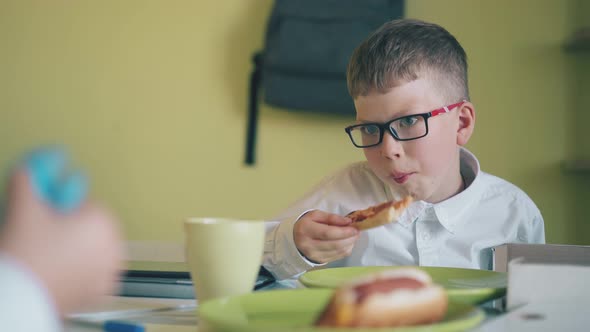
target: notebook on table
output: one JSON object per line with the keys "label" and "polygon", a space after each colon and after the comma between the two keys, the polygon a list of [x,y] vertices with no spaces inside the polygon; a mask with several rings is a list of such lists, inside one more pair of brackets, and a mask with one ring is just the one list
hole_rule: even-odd
{"label": "notebook on table", "polygon": [[[120,279],[120,296],[149,297],[171,298],[188,299],[195,299],[195,294],[189,270],[185,263],[177,262],[158,262],[132,261],[128,263],[127,269]],[[270,273],[261,267],[254,288],[256,290],[263,288],[272,284],[275,280]]]}

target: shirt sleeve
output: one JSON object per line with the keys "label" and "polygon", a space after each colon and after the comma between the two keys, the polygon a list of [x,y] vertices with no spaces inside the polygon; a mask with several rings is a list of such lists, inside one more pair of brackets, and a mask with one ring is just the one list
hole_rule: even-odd
{"label": "shirt sleeve", "polygon": [[529,236],[529,243],[543,244],[545,243],[545,239],[544,222],[542,216],[539,214],[534,217],[531,223],[531,230]]}
{"label": "shirt sleeve", "polygon": [[56,332],[61,331],[61,324],[57,312],[47,291],[33,273],[17,261],[6,255],[0,253],[0,319],[2,330],[14,332],[26,331],[47,332]]}
{"label": "shirt sleeve", "polygon": [[315,264],[304,257],[299,251],[294,243],[293,232],[294,224],[309,210],[303,212],[297,218],[280,222],[267,222],[266,228],[267,230],[264,249],[263,265],[267,270],[271,272],[276,279],[281,280],[290,278],[294,278],[311,268],[326,264]]}
{"label": "shirt sleeve", "polygon": [[276,217],[273,222],[268,222],[264,251],[263,266],[279,280],[294,278],[311,268],[326,264],[316,264],[310,261],[300,253],[295,244],[293,236],[293,227],[303,215],[312,210],[319,210],[340,215],[345,215],[352,211],[372,205],[387,200],[383,183],[369,171],[364,163],[354,163],[326,177],[300,199]]}
{"label": "shirt sleeve", "polygon": [[337,196],[339,189],[334,187],[334,179],[338,176],[335,174],[325,178],[300,199],[294,203],[270,222],[267,223],[265,244],[264,248],[263,265],[267,270],[273,274],[276,279],[281,280],[298,277],[302,273],[312,268],[323,264],[315,264],[307,259],[300,253],[295,244],[293,234],[293,230],[294,226],[303,215],[312,210],[321,210],[333,213],[338,213]]}

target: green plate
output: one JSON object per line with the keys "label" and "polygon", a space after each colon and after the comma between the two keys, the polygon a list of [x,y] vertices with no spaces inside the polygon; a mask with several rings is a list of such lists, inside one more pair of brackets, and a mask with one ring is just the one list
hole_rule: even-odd
{"label": "green plate", "polygon": [[448,310],[444,319],[436,324],[432,324],[401,328],[367,328],[363,329],[339,328],[321,328],[313,327],[313,323],[322,311],[333,293],[333,289],[292,289],[257,292],[239,296],[210,300],[201,304],[199,310],[199,330],[203,329],[207,331],[345,331],[382,331],[411,332],[434,331],[439,332],[465,330],[477,326],[485,317],[484,311],[469,304],[450,302]]}
{"label": "green plate", "polygon": [[[507,282],[507,277],[505,273],[485,270],[439,267],[416,267],[429,273],[435,283],[437,283],[446,288],[450,301],[477,304],[485,302],[489,300],[501,297],[506,294]],[[316,270],[307,272],[300,276],[299,281],[304,285],[308,287],[335,288],[348,281],[355,278],[372,273],[389,269],[401,268],[402,267],[382,266],[364,266],[362,267],[352,267],[332,268]]]}

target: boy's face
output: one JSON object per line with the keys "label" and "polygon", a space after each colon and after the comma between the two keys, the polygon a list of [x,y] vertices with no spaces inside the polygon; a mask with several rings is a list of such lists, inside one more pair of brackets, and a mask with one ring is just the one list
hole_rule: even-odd
{"label": "boy's face", "polygon": [[[363,149],[371,169],[386,183],[396,187],[401,186],[416,199],[434,203],[447,199],[464,189],[459,169],[459,147],[467,142],[472,132],[474,123],[473,105],[467,102],[448,113],[442,114],[428,119],[428,134],[424,137],[408,141],[398,141],[388,132],[384,133],[383,140],[379,145]],[[375,92],[365,96],[359,96],[354,100],[357,113],[358,123],[374,122],[383,123],[402,116],[429,112],[447,105],[446,102],[428,79],[420,78],[393,88],[384,94]]]}

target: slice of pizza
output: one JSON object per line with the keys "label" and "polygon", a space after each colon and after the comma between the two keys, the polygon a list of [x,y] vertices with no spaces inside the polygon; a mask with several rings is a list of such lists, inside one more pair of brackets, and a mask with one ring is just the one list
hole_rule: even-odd
{"label": "slice of pizza", "polygon": [[353,222],[352,225],[358,229],[363,230],[376,227],[397,221],[402,212],[413,202],[413,198],[411,196],[407,196],[401,200],[385,202],[362,210],[358,210],[350,213],[347,217],[351,218]]}

